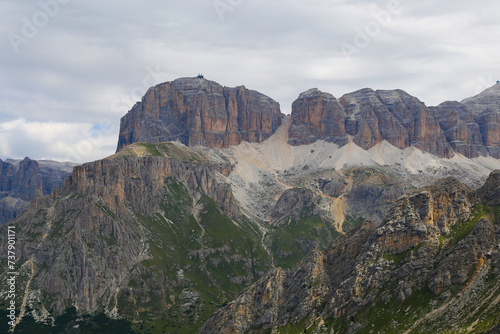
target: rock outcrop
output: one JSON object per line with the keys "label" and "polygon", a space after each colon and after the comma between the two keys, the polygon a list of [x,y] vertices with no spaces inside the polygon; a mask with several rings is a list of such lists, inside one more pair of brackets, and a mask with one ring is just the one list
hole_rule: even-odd
{"label": "rock outcrop", "polygon": [[497,246],[500,241],[500,229],[495,224],[498,214],[497,204],[488,201],[500,187],[499,171],[495,171],[480,190],[472,190],[452,178],[443,179],[431,186],[415,190],[399,199],[388,214],[381,227],[367,221],[336,240],[324,252],[314,251],[294,268],[287,271],[278,270],[261,279],[207,321],[199,333],[285,332],[289,331],[319,333],[399,332],[403,333],[485,331],[495,326],[500,313],[500,250]]}
{"label": "rock outcrop", "polygon": [[[17,163],[0,163],[0,211],[32,202],[23,215],[0,229],[0,251],[8,254],[7,228],[16,227],[16,305],[26,312],[21,325],[35,324],[30,317],[50,323],[52,318],[69,313],[83,322],[89,314],[104,312],[107,317],[129,321],[136,332],[195,333],[225,333],[300,332],[317,333],[450,332],[490,330],[500,315],[500,231],[499,226],[500,170],[487,175],[498,163],[492,159],[438,159],[460,153],[469,157],[496,154],[496,89],[464,103],[448,102],[432,109],[403,91],[360,90],[339,99],[315,89],[304,92],[294,104],[292,116],[283,118],[275,101],[243,87],[227,88],[201,78],[186,78],[154,86],[122,120],[117,154],[110,157],[76,167],[59,190],[53,177],[47,182],[41,164],[27,159]],[[0,280],[0,309],[6,310],[7,279]]]}
{"label": "rock outcrop", "polygon": [[209,147],[226,147],[230,145],[237,145],[243,141],[254,142],[261,142],[274,133],[281,123],[282,114],[278,103],[261,93],[247,89],[243,86],[232,88],[224,87],[215,82],[200,78],[183,78],[158,85],[149,89],[141,101],[137,103],[121,120],[120,131],[117,152],[125,146],[135,142],[157,143],[178,140],[188,146],[202,145]]}
{"label": "rock outcrop", "polygon": [[451,157],[454,151],[470,158],[489,155],[500,159],[500,83],[476,96],[460,102],[445,102],[436,107],[427,107],[423,102],[401,90],[387,91],[364,89],[345,95],[338,99],[317,89],[311,89],[301,94],[292,106],[292,124],[289,131],[289,143],[293,145],[310,144],[320,139],[335,143],[343,147],[350,139],[363,149],[369,149],[384,140],[401,149],[413,146],[438,156],[447,158]]}
{"label": "rock outcrop", "polygon": [[455,101],[444,102],[438,106],[431,109],[444,132],[447,140],[456,152],[460,153],[468,157],[473,157],[490,155],[495,158],[500,158],[500,84],[498,83],[483,92],[473,97],[464,100],[460,103]]}
{"label": "rock outcrop", "polygon": [[71,172],[72,167],[77,164],[69,163],[61,163],[50,161],[44,161],[38,162],[27,157],[21,161],[13,160],[9,162],[0,160],[0,225],[5,223],[19,216],[33,199],[38,195],[46,195],[60,187],[64,180]]}
{"label": "rock outcrop", "polygon": [[[436,107],[427,107],[423,102],[401,90],[380,90],[362,89],[337,99],[331,94],[312,89],[300,94],[292,106],[292,123],[289,130],[289,144],[294,145],[310,144],[321,139],[343,146],[351,141],[366,150],[385,140],[396,147],[403,149],[412,146],[441,157],[450,158],[456,152],[470,158],[489,155],[500,159],[500,83],[476,96],[460,102],[445,102]],[[239,144],[243,141],[261,142],[273,134],[282,122],[279,104],[263,94],[242,87],[228,88],[202,78],[182,78],[152,87],[138,103],[122,118],[117,151],[134,142],[158,143],[178,140],[188,146],[226,147]]]}
{"label": "rock outcrop", "polygon": [[20,162],[16,170],[12,164],[0,161],[0,167],[2,175],[0,182],[0,191],[7,193],[8,192],[14,197],[16,197],[26,201],[29,201],[33,199],[37,191],[42,191],[42,179],[38,162],[37,162],[26,157],[25,159]]}
{"label": "rock outcrop", "polygon": [[320,139],[336,143],[342,146],[346,144],[350,138],[359,146],[364,149],[369,149],[384,140],[399,148],[413,146],[442,157],[451,157],[452,151],[431,111],[421,101],[400,90],[390,91],[374,91],[370,89],[364,89],[345,95],[337,100],[331,94],[323,93],[316,89],[312,89],[299,96],[292,106],[292,123],[289,133],[289,143],[295,145],[308,144]]}
{"label": "rock outcrop", "polygon": [[[129,319],[147,319],[147,326],[159,326],[163,331],[176,332],[181,324],[187,332],[194,332],[219,305],[234,298],[236,293],[267,272],[271,266],[271,259],[260,243],[261,238],[254,223],[242,219],[230,186],[221,181],[231,173],[232,167],[229,163],[213,163],[182,144],[167,143],[155,145],[132,144],[115,155],[103,160],[77,166],[60,189],[49,196],[38,198],[14,224],[19,242],[16,251],[20,275],[27,278],[18,288],[17,305],[22,305],[24,294],[30,297],[25,301],[36,319],[47,320],[64,312],[67,307],[73,306],[83,313],[103,311],[110,317],[124,316]],[[0,235],[0,249],[7,253],[7,232]],[[6,291],[4,283],[0,288],[0,296]],[[171,328],[162,327],[167,322]]]}

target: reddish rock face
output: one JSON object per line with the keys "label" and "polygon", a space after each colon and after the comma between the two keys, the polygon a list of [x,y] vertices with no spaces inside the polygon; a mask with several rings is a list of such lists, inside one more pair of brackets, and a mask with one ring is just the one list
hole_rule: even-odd
{"label": "reddish rock face", "polygon": [[290,130],[290,143],[294,145],[300,145],[312,143],[319,139],[327,137],[332,141],[342,145],[347,143],[346,131],[345,128],[346,116],[338,102],[331,94],[321,92],[317,89],[312,89],[301,94],[297,100],[292,104],[292,124]]}
{"label": "reddish rock face", "polygon": [[[423,102],[401,90],[388,91],[364,89],[345,95],[338,99],[317,89],[311,89],[301,94],[292,106],[292,123],[289,130],[289,142],[292,146],[309,144],[321,139],[343,146],[351,139],[356,144],[366,150],[385,140],[401,149],[412,146],[441,157],[450,158],[455,151],[469,158],[488,155],[500,159],[500,83],[476,96],[460,102],[445,102],[436,107],[427,107]],[[134,142],[145,142],[154,143],[178,140],[189,146],[227,147],[231,145],[237,145],[243,141],[261,142],[273,134],[281,124],[282,118],[278,103],[263,94],[242,87],[228,88],[202,78],[182,78],[153,87],[146,94],[122,119],[117,151]]]}
{"label": "reddish rock face", "polygon": [[120,134],[117,151],[125,146],[135,142],[148,142],[153,143],[179,140],[183,143],[190,146],[201,145],[211,147],[225,147],[238,144],[242,141],[261,142],[274,133],[281,123],[282,117],[278,103],[270,98],[258,92],[247,89],[243,86],[232,88],[224,87],[212,81],[198,78],[182,78],[153,87],[145,95],[121,120]]}
{"label": "reddish rock face", "polygon": [[489,155],[498,159],[500,158],[500,84],[496,84],[477,95],[459,102],[445,102],[434,108],[430,108],[434,114],[445,134],[446,138],[454,150],[468,157],[486,156]]}
{"label": "reddish rock face", "polygon": [[413,145],[425,151],[444,157],[451,157],[451,149],[431,111],[419,100],[400,90],[392,91],[374,91],[370,89],[364,89],[345,95],[337,101],[331,94],[323,93],[316,89],[312,89],[299,96],[292,106],[292,124],[289,135],[291,145],[306,144],[322,139],[342,145],[347,143],[348,136],[352,136],[353,142],[365,149],[369,149],[385,139],[396,147],[403,148]]}
{"label": "reddish rock face", "polygon": [[289,143],[293,145],[308,144],[320,139],[335,143],[343,147],[351,136],[353,142],[364,149],[369,149],[384,140],[399,148],[413,146],[441,157],[450,158],[454,151],[469,157],[473,157],[490,155],[496,158],[500,158],[500,84],[497,85],[474,97],[463,102],[446,102],[436,107],[428,107],[418,99],[401,90],[387,91],[374,91],[370,89],[364,89],[344,95],[338,100],[329,94],[313,89],[301,94],[292,106],[292,124],[289,131]]}

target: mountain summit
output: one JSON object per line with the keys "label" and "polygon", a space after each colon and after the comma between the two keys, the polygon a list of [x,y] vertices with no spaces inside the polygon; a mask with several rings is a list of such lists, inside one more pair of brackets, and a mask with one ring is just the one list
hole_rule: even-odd
{"label": "mountain summit", "polygon": [[500,158],[500,83],[478,95],[465,100],[461,103],[448,101],[436,107],[428,107],[418,99],[401,90],[373,90],[366,88],[345,95],[338,99],[329,94],[313,89],[301,94],[292,106],[292,124],[289,135],[289,143],[293,145],[310,144],[318,140],[333,142],[341,146],[346,145],[350,139],[361,148],[368,150],[384,140],[401,149],[415,147],[440,157],[451,158],[454,152],[470,158],[489,155],[495,158]]}
{"label": "mountain summit", "polygon": [[154,143],[180,140],[183,144],[191,146],[200,145],[210,147],[227,147],[231,145],[237,145],[243,141],[254,142],[261,142],[274,133],[281,123],[282,114],[278,103],[265,95],[241,86],[233,88],[224,87],[217,83],[200,77],[193,78],[182,78],[169,82],[163,83],[149,89],[141,101],[137,103],[121,120],[120,132],[117,151],[121,150],[124,146],[136,142],[145,142]]}
{"label": "mountain summit", "polygon": [[[374,90],[366,88],[345,95],[338,99],[332,95],[314,88],[300,94],[292,106],[292,121],[289,131],[289,145],[308,145],[320,140],[334,143],[342,147],[351,141],[366,151],[384,141],[400,149],[414,147],[442,158],[452,158],[456,152],[468,158],[484,156],[500,157],[500,83],[479,94],[461,102],[447,101],[435,107],[428,107],[417,98],[401,90]],[[195,77],[178,79],[152,87],[138,103],[122,118],[117,151],[134,142],[155,143],[178,140],[187,146],[226,147],[239,144],[243,141],[260,143],[274,134],[282,122],[282,116],[278,103],[265,95],[241,86],[229,88],[203,78]]]}

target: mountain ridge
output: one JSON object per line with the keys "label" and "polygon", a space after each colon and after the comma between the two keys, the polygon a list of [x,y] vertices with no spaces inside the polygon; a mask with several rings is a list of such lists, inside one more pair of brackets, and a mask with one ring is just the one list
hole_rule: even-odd
{"label": "mountain ridge", "polygon": [[[450,158],[457,152],[469,158],[488,156],[500,159],[500,133],[497,126],[500,119],[500,83],[477,95],[459,102],[445,102],[435,107],[428,107],[417,98],[401,90],[376,90],[365,88],[344,95],[337,99],[331,94],[313,88],[301,93],[292,105],[292,124],[289,131],[289,142],[293,145],[310,144],[318,140],[324,140],[343,146],[351,139],[359,146],[366,150],[385,140],[399,148],[416,147],[440,157]],[[243,141],[260,143],[277,130],[282,121],[282,115],[278,103],[264,95],[241,86],[234,88],[223,87],[216,82],[198,78],[181,78],[152,87],[138,103],[121,120],[117,152],[125,145],[139,141],[152,143],[178,140],[189,146],[226,147],[239,144]]]}
{"label": "mountain ridge", "polygon": [[47,195],[58,188],[63,182],[65,177],[71,174],[71,170],[76,164],[67,162],[63,163],[53,161],[43,160],[36,161],[27,157],[22,160],[16,159],[7,159],[4,161],[0,160],[0,225],[5,223],[19,216],[27,207],[30,201],[37,196]]}
{"label": "mountain ridge", "polygon": [[[243,87],[229,88],[200,78],[183,78],[151,88],[140,103],[122,119],[118,149],[114,155],[75,167],[60,189],[35,199],[25,213],[0,229],[0,249],[8,250],[7,229],[15,226],[18,243],[16,269],[19,273],[16,305],[25,312],[18,331],[33,325],[47,330],[84,323],[89,313],[100,319],[124,319],[131,332],[176,333],[236,331],[252,333],[285,332],[352,333],[388,330],[387,324],[412,333],[444,330],[427,322],[436,312],[443,316],[437,320],[454,320],[458,325],[494,327],[500,304],[490,298],[500,287],[494,284],[499,273],[498,236],[499,177],[500,161],[489,154],[494,147],[494,129],[475,122],[496,113],[494,103],[475,117],[466,106],[454,103],[446,111],[459,116],[436,118],[437,112],[403,91],[376,91],[365,89],[337,98],[313,88],[300,95],[292,116],[283,116],[274,100]],[[451,316],[461,290],[466,291],[466,310],[476,305],[482,317],[477,325]],[[455,122],[474,138],[463,152],[448,142],[456,134]],[[7,296],[6,271],[0,273],[0,296]],[[366,323],[365,319],[386,319],[393,314],[395,322]],[[485,132],[493,145],[479,145]],[[407,322],[415,316],[418,320],[415,331]],[[386,133],[384,124],[393,124],[395,131]],[[483,300],[469,291],[482,291]],[[494,306],[482,309],[488,299]]]}

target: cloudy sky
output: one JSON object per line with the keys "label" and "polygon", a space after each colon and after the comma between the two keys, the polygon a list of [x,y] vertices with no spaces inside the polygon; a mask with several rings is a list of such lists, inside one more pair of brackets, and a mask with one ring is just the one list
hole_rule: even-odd
{"label": "cloudy sky", "polygon": [[351,0],[184,0],[145,0],[141,1],[113,0],[44,0],[34,1],[0,0],[0,152],[0,159],[25,157],[86,162],[107,156],[115,152],[120,119],[150,86],[181,77],[188,77],[203,73],[206,78],[227,86],[243,85],[266,94],[279,102],[283,112],[290,113],[292,101],[303,91],[315,87],[339,97],[346,93],[367,87],[375,89],[403,89],[429,105],[436,105],[446,100],[460,100],[476,94],[500,80],[500,2],[496,0],[419,1],[405,0],[377,1]]}

